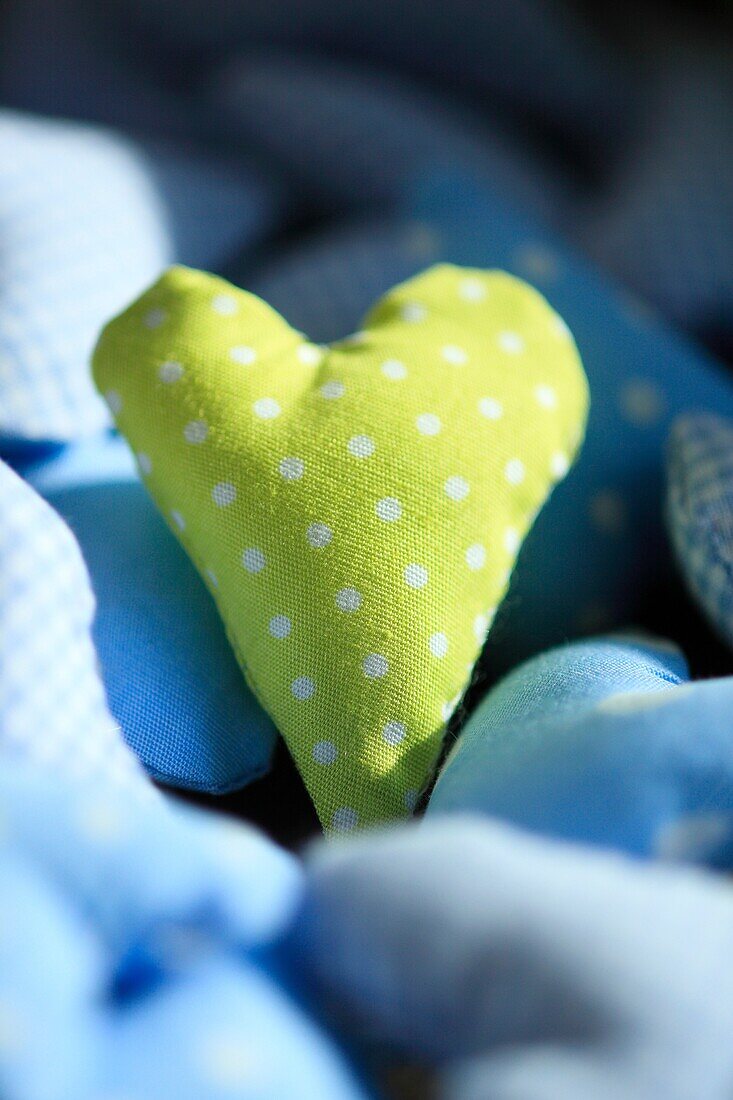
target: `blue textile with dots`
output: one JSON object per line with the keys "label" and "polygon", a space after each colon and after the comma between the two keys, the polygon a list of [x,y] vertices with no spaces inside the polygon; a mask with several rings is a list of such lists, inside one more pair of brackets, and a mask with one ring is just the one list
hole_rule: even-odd
{"label": "blue textile with dots", "polygon": [[0,839],[0,1035],[0,1094],[13,1100],[94,1100],[102,1096],[135,1096],[138,1100],[291,1097],[355,1100],[364,1094],[342,1054],[285,990],[270,950],[292,919],[301,895],[301,872],[294,860],[250,828],[158,799],[136,806],[104,783],[79,787],[3,759],[0,782],[3,829]]}
{"label": "blue textile with dots", "polygon": [[469,719],[442,768],[427,809],[428,817],[474,810],[539,833],[583,843],[620,849],[635,856],[682,859],[716,866],[733,856],[733,741],[729,733],[733,705],[733,678],[688,683],[687,665],[678,650],[661,640],[619,635],[588,640],[546,652],[513,670],[486,696]]}
{"label": "blue textile with dots", "polygon": [[589,381],[592,397],[585,443],[578,463],[544,510],[524,543],[494,638],[497,669],[505,669],[529,654],[570,637],[642,620],[652,599],[673,599],[678,584],[663,522],[665,444],[670,423],[677,415],[694,410],[733,414],[733,381],[723,368],[604,278],[561,243],[490,193],[465,178],[426,179],[416,190],[409,212],[434,227],[439,258],[463,264],[502,267],[534,282],[568,324],[576,340]]}
{"label": "blue textile with dots", "polygon": [[675,425],[670,437],[667,470],[667,518],[671,539],[688,586],[722,637],[733,647],[733,421],[710,415],[682,417]]}
{"label": "blue textile with dots", "polygon": [[97,603],[92,632],[109,706],[126,739],[153,778],[173,786],[221,794],[244,786],[267,772],[278,732],[257,702],[242,677],[215,606],[197,572],[165,524],[140,481],[126,443],[106,433],[100,437],[19,464],[20,472],[70,525],[86,561]]}
{"label": "blue textile with dots", "polygon": [[727,1038],[733,1018],[733,891],[727,881],[695,870],[640,862],[609,853],[534,837],[496,822],[469,815],[426,821],[313,851],[307,869],[305,906],[293,934],[296,958],[329,1007],[329,1019],[374,1045],[402,1052],[409,1061],[437,1065],[435,1094],[451,1100],[603,1100],[725,1100],[733,1073],[733,1055]]}

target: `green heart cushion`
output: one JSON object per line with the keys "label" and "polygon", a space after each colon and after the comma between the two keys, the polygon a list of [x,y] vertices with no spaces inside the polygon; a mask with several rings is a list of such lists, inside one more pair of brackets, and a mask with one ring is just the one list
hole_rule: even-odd
{"label": "green heart cushion", "polygon": [[311,344],[263,301],[211,275],[176,267],[103,331],[94,358],[95,380],[132,447],[151,492],[213,591],[246,679],[283,733],[326,827],[343,830],[409,813],[434,764],[446,721],[464,690],[527,529],[554,482],[565,474],[580,442],[587,412],[587,385],[575,345],[565,325],[536,291],[507,274],[445,266],[433,268],[388,293],[367,316],[362,332],[327,349]]}

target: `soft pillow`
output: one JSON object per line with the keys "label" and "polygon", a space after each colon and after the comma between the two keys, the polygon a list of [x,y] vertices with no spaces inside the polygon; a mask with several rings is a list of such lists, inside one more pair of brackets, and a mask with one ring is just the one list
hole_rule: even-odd
{"label": "soft pillow", "polygon": [[292,920],[302,893],[302,874],[294,860],[251,829],[159,799],[142,806],[100,784],[75,790],[26,766],[4,766],[0,772],[0,923],[1,1095],[20,1100],[88,1100],[103,1096],[134,1096],[143,1100],[175,1096],[187,1100],[254,1100],[258,1097],[316,1097],[356,1100],[364,1095],[342,1053],[285,989],[274,958],[274,945]]}
{"label": "soft pillow", "polygon": [[135,463],[123,439],[106,434],[20,466],[21,472],[67,521],[80,543],[97,600],[93,634],[110,708],[132,748],[153,778],[169,785],[220,794],[242,787],[267,772],[277,736],[276,730],[243,681],[214,604],[194,568],[156,510],[137,473]]}
{"label": "soft pillow", "polygon": [[730,737],[730,716],[733,710],[733,678],[688,683],[686,663],[675,647],[661,641],[622,635],[590,640],[547,652],[514,670],[487,695],[467,722],[439,777],[428,807],[428,815],[476,810],[555,837],[619,849],[638,856],[693,859],[713,863],[728,857],[721,850],[733,830],[733,750]]}
{"label": "soft pillow", "polygon": [[219,604],[240,662],[252,687],[287,740],[325,825],[341,830],[408,812],[429,774],[447,720],[461,695],[510,573],[520,542],[554,482],[566,474],[582,435],[587,402],[585,378],[569,331],[534,290],[505,274],[437,267],[394,290],[371,310],[359,335],[326,350],[308,342],[264,302],[214,277],[176,267],[105,329],[94,355],[94,378],[135,450],[157,503],[192,555]]}
{"label": "soft pillow", "polygon": [[65,441],[92,434],[109,423],[108,413],[96,394],[88,373],[88,359],[99,326],[173,260],[214,266],[236,250],[244,248],[265,231],[273,215],[275,198],[257,177],[243,173],[237,176],[219,163],[141,144],[103,129],[65,122],[51,122],[11,111],[0,111],[0,239],[2,243],[2,283],[0,287],[0,448],[18,441]]}
{"label": "soft pillow", "polygon": [[667,519],[672,542],[689,588],[722,637],[733,646],[733,421],[709,414],[683,417],[676,422],[670,434],[667,470]]}
{"label": "soft pillow", "polygon": [[613,855],[532,837],[493,821],[465,817],[412,825],[315,849],[307,866],[305,910],[296,930],[295,948],[309,978],[342,1033],[434,1066],[439,1077],[436,1093],[447,1100],[576,1100],[727,1099],[733,1070],[731,1046],[725,1041],[733,1014],[733,890],[730,883],[697,870],[644,865]]}

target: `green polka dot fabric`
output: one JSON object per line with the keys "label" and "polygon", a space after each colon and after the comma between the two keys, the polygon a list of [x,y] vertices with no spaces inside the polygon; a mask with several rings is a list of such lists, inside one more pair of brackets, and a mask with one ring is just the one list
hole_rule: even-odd
{"label": "green polka dot fabric", "polygon": [[429,270],[390,292],[369,313],[360,332],[326,349],[310,342],[260,299],[211,275],[175,267],[103,331],[94,358],[94,375],[157,503],[200,570],[219,607],[245,677],[284,735],[326,829],[342,830],[407,815],[430,776],[446,722],[461,697],[503,594],[522,539],[552,487],[568,470],[583,436],[588,400],[586,378],[568,328],[535,290],[508,274],[443,266]]}

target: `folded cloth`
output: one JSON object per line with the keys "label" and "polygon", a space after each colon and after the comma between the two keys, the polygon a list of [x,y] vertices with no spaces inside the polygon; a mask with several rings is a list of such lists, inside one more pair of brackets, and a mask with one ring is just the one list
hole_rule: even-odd
{"label": "folded cloth", "polygon": [[58,778],[123,787],[134,797],[154,797],[153,791],[108,710],[96,666],[96,656],[90,634],[95,602],[79,548],[67,526],[13,471],[0,462],[0,716],[0,757],[26,759],[51,770]]}
{"label": "folded cloth", "polygon": [[667,470],[667,518],[671,539],[688,587],[723,638],[733,646],[733,421],[712,415],[691,415],[678,419],[670,433]]}
{"label": "folded cloth", "polygon": [[672,40],[654,65],[635,133],[604,191],[578,218],[577,240],[597,262],[658,308],[669,320],[699,334],[730,355],[733,345],[733,190],[723,182],[729,179],[733,160],[733,128],[730,123],[733,100],[733,83],[730,78],[730,42],[725,40],[715,47]]}
{"label": "folded cloth", "polygon": [[[110,709],[149,775],[169,785],[220,794],[242,787],[267,772],[278,733],[244,683],[214,604],[194,568],[159,515],[140,480],[128,448],[120,438],[107,434],[21,464],[19,470],[68,522],[81,546],[98,604],[92,630]],[[145,454],[136,457],[141,472],[147,471]]]}
{"label": "folded cloth", "polygon": [[488,181],[500,192],[555,223],[562,219],[572,187],[562,181],[555,165],[517,136],[509,137],[495,123],[482,122],[441,93],[428,91],[397,74],[376,70],[355,62],[311,55],[261,52],[247,54],[216,70],[205,95],[216,130],[225,146],[260,152],[278,166],[298,192],[331,217],[337,209],[379,212],[382,217],[399,201],[406,181],[421,171],[437,166],[458,168]]}
{"label": "folded cloth", "polygon": [[174,259],[212,266],[261,237],[274,213],[276,198],[257,176],[233,172],[215,160],[142,145],[110,131],[64,122],[51,122],[13,111],[0,111],[0,238],[3,243],[0,294],[0,451],[19,441],[58,442],[93,434],[110,423],[108,415],[90,380],[88,361],[99,326]]}
{"label": "folded cloth", "polygon": [[465,811],[480,811],[523,827],[560,838],[621,849],[631,854],[721,864],[730,858],[729,843],[733,830],[733,747],[730,736],[730,716],[733,711],[733,678],[689,683],[684,659],[674,646],[657,639],[621,635],[589,640],[546,652],[509,673],[484,699],[466,723],[439,776],[428,807],[428,816]]}
{"label": "folded cloth", "polygon": [[[450,6],[436,4],[415,9],[414,0],[352,0],[348,5],[334,5],[332,0],[301,0],[295,10],[290,0],[208,0],[115,0],[117,10],[135,17],[147,40],[175,49],[189,67],[245,49],[279,46],[302,56],[306,50],[322,58],[335,56],[393,70],[399,69],[443,89],[445,96],[472,95],[476,109],[498,106],[504,116],[516,112],[550,134],[565,129],[568,142],[584,143],[608,146],[627,104],[629,74],[610,49],[570,7],[555,0],[516,0],[511,5],[487,4],[479,0],[455,0]],[[375,157],[379,155],[380,129],[369,135]]]}
{"label": "folded cloth", "polygon": [[94,1100],[103,1095],[210,1100],[227,1097],[356,1098],[362,1094],[341,1054],[281,986],[268,951],[291,919],[301,891],[301,874],[294,860],[251,829],[159,799],[134,806],[127,795],[97,786],[76,790],[27,766],[7,765],[1,772],[0,909],[0,1093],[9,1100]]}
{"label": "folded cloth", "polygon": [[733,1025],[733,974],[728,962],[733,946],[733,890],[728,882],[696,870],[637,864],[620,857],[536,838],[484,819],[458,817],[405,826],[313,850],[307,869],[305,906],[294,933],[293,950],[320,1000],[344,1032],[439,1068],[440,1094],[450,1100],[573,1100],[629,1098],[636,1100],[725,1100],[729,1093],[733,1062],[728,1036]]}

